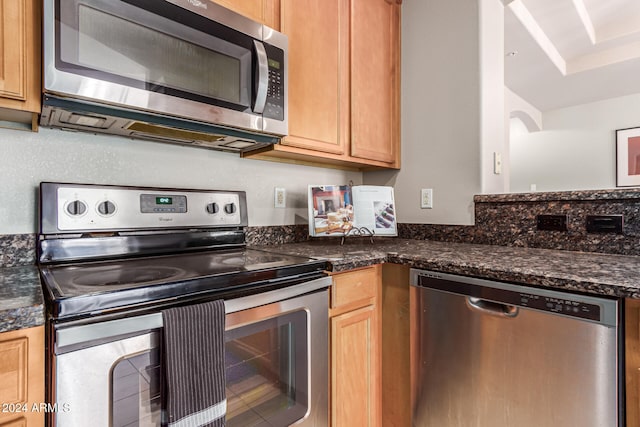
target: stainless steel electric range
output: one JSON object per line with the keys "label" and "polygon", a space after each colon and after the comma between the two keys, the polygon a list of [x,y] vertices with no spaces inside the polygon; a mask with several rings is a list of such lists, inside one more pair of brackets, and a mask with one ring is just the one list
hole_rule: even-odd
{"label": "stainless steel electric range", "polygon": [[162,373],[162,310],[169,307],[192,305],[218,299],[225,299],[225,357],[228,426],[253,426],[326,425],[327,413],[328,288],[331,283],[324,261],[248,249],[245,244],[245,230],[248,224],[245,192],[154,188],[41,182],[38,258],[47,308],[47,397],[62,410],[49,414],[48,426],[160,426],[163,408]]}

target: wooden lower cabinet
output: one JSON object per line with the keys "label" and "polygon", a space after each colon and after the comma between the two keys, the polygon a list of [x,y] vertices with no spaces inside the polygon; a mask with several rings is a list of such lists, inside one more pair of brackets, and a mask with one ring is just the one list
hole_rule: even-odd
{"label": "wooden lower cabinet", "polygon": [[40,411],[40,404],[44,403],[44,327],[40,326],[10,332],[0,333],[0,406],[0,427],[39,427],[44,425],[44,411]]}
{"label": "wooden lower cabinet", "polygon": [[336,427],[350,427],[354,426],[371,427],[381,426],[382,417],[381,410],[381,318],[380,312],[381,265],[335,274],[331,295],[330,321],[331,327],[331,426]]}
{"label": "wooden lower cabinet", "polygon": [[374,426],[381,425],[378,418],[379,408],[379,365],[379,334],[377,310],[375,306],[371,305],[331,318],[332,348],[332,361],[335,366],[332,370],[332,426]]}
{"label": "wooden lower cabinet", "polygon": [[625,365],[626,399],[626,426],[640,426],[640,300],[635,300],[627,299],[625,302]]}
{"label": "wooden lower cabinet", "polygon": [[411,427],[410,353],[410,302],[409,267],[405,265],[389,264],[384,264],[382,270],[382,296],[381,300],[382,322],[382,393],[384,397],[382,401],[382,426],[387,427]]}

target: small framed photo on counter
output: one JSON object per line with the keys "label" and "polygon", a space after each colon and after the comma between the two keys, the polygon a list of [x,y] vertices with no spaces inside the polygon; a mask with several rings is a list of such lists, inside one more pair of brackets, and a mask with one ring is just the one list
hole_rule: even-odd
{"label": "small framed photo on counter", "polygon": [[616,130],[616,145],[617,149],[616,162],[616,187],[627,187],[640,186],[640,127],[634,128],[622,129]]}

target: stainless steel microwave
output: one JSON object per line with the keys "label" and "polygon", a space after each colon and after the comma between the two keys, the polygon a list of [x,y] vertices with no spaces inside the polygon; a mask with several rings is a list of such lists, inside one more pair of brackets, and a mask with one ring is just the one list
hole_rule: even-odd
{"label": "stainless steel microwave", "polygon": [[43,38],[44,44],[44,76],[42,125],[95,132],[236,151],[246,151],[276,142],[287,133],[287,36],[207,0],[44,0]]}

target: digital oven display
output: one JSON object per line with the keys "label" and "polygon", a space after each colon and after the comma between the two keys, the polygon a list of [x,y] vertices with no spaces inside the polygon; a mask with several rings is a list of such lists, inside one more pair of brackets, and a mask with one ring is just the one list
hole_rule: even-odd
{"label": "digital oven display", "polygon": [[141,213],[187,213],[187,197],[184,195],[174,195],[142,194],[140,196],[140,209]]}

